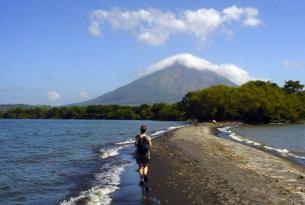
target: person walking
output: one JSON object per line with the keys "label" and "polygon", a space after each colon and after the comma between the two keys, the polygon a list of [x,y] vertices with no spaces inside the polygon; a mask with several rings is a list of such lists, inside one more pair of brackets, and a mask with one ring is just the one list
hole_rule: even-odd
{"label": "person walking", "polygon": [[150,136],[147,135],[147,127],[146,125],[142,125],[140,128],[140,134],[136,135],[135,139],[136,153],[136,161],[139,166],[138,170],[140,178],[140,185],[144,185],[144,182],[148,182],[148,173],[150,157],[152,148],[152,144]]}

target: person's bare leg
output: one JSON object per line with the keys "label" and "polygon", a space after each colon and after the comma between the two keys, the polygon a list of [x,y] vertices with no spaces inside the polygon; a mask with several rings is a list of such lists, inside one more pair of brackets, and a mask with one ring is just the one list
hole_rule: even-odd
{"label": "person's bare leg", "polygon": [[146,165],[145,167],[144,165],[143,173],[146,177],[148,173],[148,165]]}
{"label": "person's bare leg", "polygon": [[144,173],[144,167],[143,166],[139,166],[139,172],[140,180],[143,181]]}
{"label": "person's bare leg", "polygon": [[148,175],[147,177],[148,171],[148,165],[145,165],[143,169],[144,181],[147,182],[148,182]]}

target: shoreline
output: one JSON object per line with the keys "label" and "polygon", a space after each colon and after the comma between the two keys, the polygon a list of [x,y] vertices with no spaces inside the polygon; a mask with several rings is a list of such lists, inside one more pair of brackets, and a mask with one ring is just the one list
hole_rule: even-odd
{"label": "shoreline", "polygon": [[153,150],[149,176],[152,190],[145,195],[151,198],[159,199],[161,204],[273,204],[305,204],[305,169],[286,160],[261,150],[232,141],[215,136],[217,126],[206,124],[200,124],[197,126],[188,126],[165,134],[153,140]]}
{"label": "shoreline", "polygon": [[[292,166],[300,167],[301,169],[305,169],[305,163],[300,161],[301,159],[305,159],[304,156],[297,154],[289,149],[285,148],[280,148],[273,145],[271,145],[256,141],[244,135],[239,134],[238,132],[232,131],[231,132],[231,128],[235,126],[239,126],[241,124],[224,124],[224,125],[212,127],[211,131],[214,135],[223,139],[225,139],[248,146],[253,148],[273,155],[287,161],[292,164]],[[272,126],[277,126],[275,125],[269,125]]]}

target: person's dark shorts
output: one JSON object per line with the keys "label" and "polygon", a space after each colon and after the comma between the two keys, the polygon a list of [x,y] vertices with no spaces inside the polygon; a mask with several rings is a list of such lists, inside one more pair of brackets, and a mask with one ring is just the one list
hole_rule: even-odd
{"label": "person's dark shorts", "polygon": [[150,155],[149,153],[145,154],[136,153],[136,161],[138,165],[148,165],[150,161]]}

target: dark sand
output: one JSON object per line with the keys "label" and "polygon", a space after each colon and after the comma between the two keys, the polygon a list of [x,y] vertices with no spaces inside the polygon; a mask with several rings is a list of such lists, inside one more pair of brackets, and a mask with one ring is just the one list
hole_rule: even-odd
{"label": "dark sand", "polygon": [[213,133],[214,126],[204,124],[199,126],[189,126],[167,134],[153,141],[153,150],[149,176],[149,183],[152,189],[146,196],[150,198],[155,198],[159,200],[161,204],[185,205],[192,204],[299,204],[305,204],[305,170],[299,166],[295,165],[288,161],[257,149],[217,137]]}

